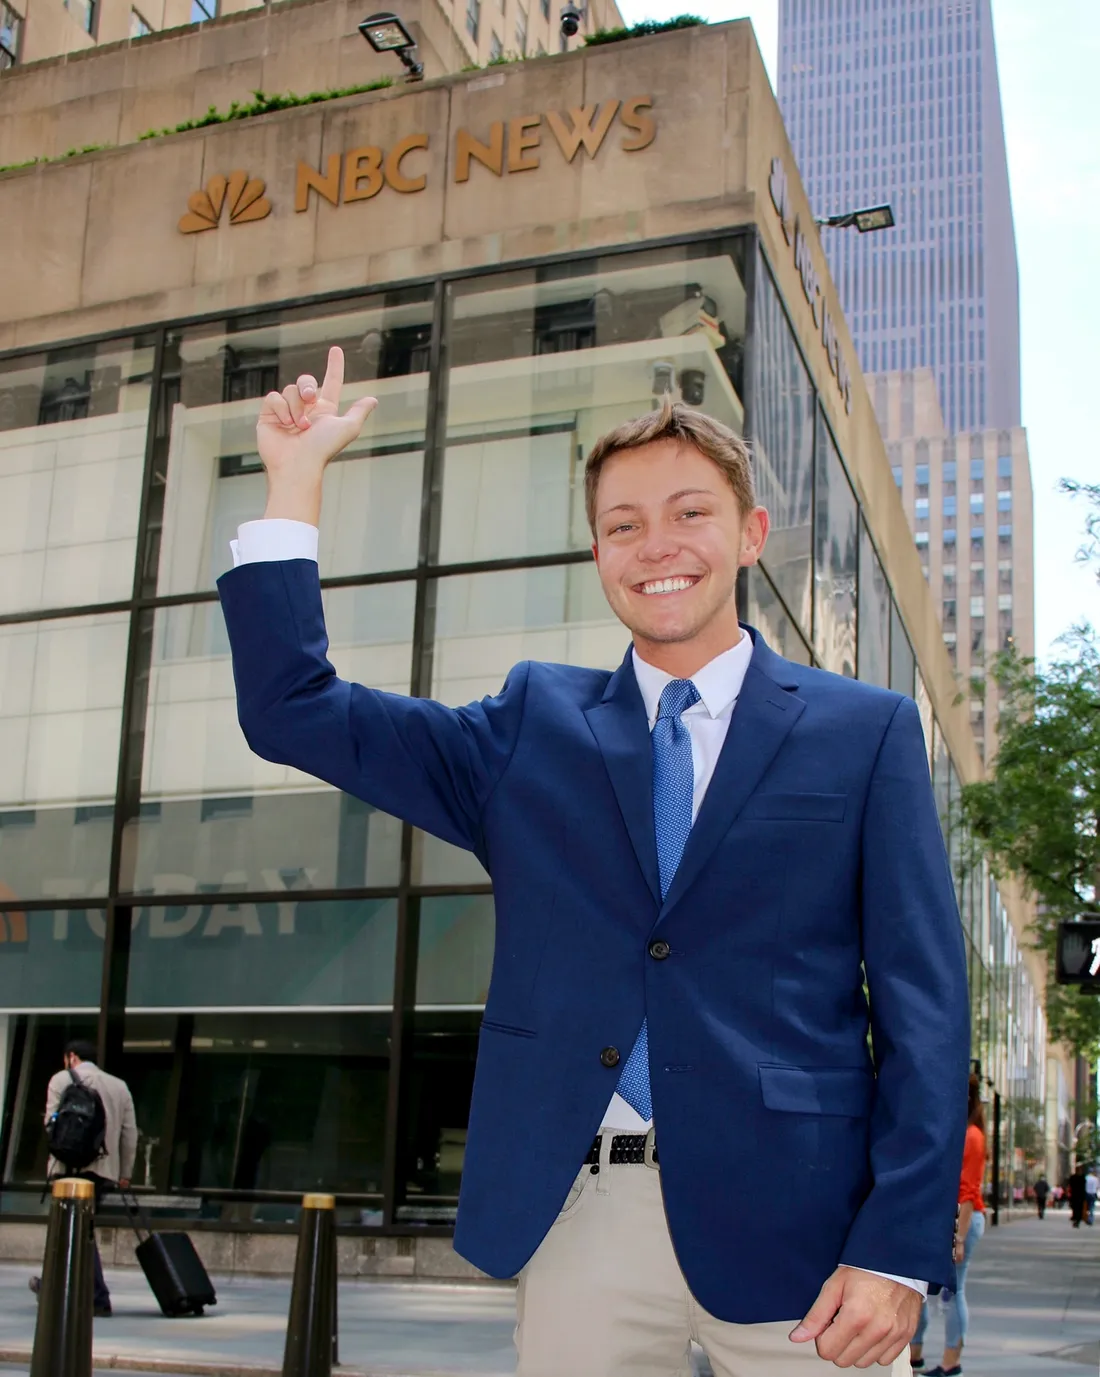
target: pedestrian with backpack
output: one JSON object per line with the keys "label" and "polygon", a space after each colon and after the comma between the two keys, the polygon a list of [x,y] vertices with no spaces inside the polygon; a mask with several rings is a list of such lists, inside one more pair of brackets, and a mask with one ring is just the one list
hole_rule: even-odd
{"label": "pedestrian with backpack", "polygon": [[[50,1153],[47,1173],[49,1179],[78,1176],[91,1180],[95,1187],[95,1202],[97,1211],[108,1188],[129,1189],[136,1153],[138,1132],[132,1095],[125,1082],[96,1066],[96,1049],[88,1041],[71,1041],[65,1048],[63,1068],[49,1081],[45,1121]],[[94,1316],[109,1317],[113,1311],[97,1245],[94,1250]],[[40,1277],[33,1277],[29,1284],[36,1295],[40,1287]]]}

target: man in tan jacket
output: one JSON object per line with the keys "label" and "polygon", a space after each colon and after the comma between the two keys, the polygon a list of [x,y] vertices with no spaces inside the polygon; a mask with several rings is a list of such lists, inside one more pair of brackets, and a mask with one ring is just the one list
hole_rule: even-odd
{"label": "man in tan jacket", "polygon": [[[48,1125],[74,1076],[98,1094],[103,1105],[106,1123],[104,1143],[100,1156],[78,1175],[92,1180],[95,1186],[97,1210],[106,1191],[116,1185],[123,1189],[129,1189],[136,1153],[138,1133],[132,1094],[124,1081],[103,1071],[95,1064],[96,1050],[89,1042],[73,1041],[65,1048],[63,1068],[51,1078],[48,1088],[45,1121]],[[103,1273],[99,1252],[96,1246],[94,1255],[95,1269],[94,1315],[107,1318],[112,1312],[110,1296]],[[47,1170],[49,1178],[72,1174],[62,1164],[50,1157]],[[33,1277],[29,1284],[37,1294],[41,1278]]]}

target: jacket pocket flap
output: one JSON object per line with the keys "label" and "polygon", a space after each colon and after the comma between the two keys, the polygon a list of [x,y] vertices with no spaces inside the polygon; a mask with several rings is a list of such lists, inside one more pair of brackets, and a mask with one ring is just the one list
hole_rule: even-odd
{"label": "jacket pocket flap", "polygon": [[741,813],[741,818],[782,820],[842,821],[845,815],[846,795],[829,793],[775,793],[759,793],[749,799]]}
{"label": "jacket pocket flap", "polygon": [[871,1070],[862,1068],[809,1068],[775,1064],[762,1064],[758,1066],[763,1100],[766,1107],[776,1111],[865,1117],[869,1114],[874,1090],[874,1075]]}

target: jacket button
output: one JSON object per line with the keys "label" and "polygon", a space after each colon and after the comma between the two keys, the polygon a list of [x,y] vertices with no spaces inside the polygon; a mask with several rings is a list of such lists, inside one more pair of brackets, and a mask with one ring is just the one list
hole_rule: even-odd
{"label": "jacket button", "polygon": [[650,943],[648,950],[651,957],[656,960],[665,960],[669,955],[671,950],[669,944],[660,938]]}
{"label": "jacket button", "polygon": [[601,1063],[608,1068],[612,1068],[618,1065],[620,1060],[620,1054],[617,1048],[613,1047],[604,1048],[600,1055]]}

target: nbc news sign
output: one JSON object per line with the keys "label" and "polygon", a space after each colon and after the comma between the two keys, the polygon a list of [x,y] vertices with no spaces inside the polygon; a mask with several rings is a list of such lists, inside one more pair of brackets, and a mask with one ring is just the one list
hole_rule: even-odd
{"label": "nbc news sign", "polygon": [[1057,980],[1059,984],[1076,984],[1094,988],[1100,994],[1100,916],[1093,915],[1084,920],[1061,923],[1058,936],[1056,966]]}

